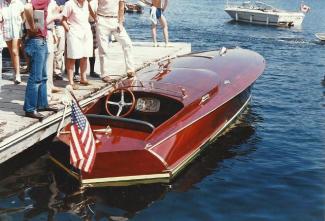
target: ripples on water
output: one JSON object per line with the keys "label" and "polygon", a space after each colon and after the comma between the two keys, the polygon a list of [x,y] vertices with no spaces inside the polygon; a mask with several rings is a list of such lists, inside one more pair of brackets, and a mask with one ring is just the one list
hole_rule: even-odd
{"label": "ripples on water", "polygon": [[[253,90],[253,99],[249,108],[230,130],[214,143],[171,185],[159,185],[137,186],[130,188],[106,188],[79,193],[75,182],[52,167],[45,152],[37,150],[23,156],[23,167],[11,170],[12,165],[22,164],[22,157],[5,165],[5,169],[1,168],[0,201],[0,220],[163,220],[324,220],[325,182],[324,132],[325,126],[324,114],[325,102],[325,45],[316,40],[314,33],[325,32],[324,3],[315,0],[305,1],[313,10],[307,15],[301,28],[278,28],[230,22],[228,15],[223,12],[224,1],[212,0],[195,1],[191,0],[170,1],[170,8],[167,13],[169,23],[171,40],[191,42],[193,51],[238,46],[257,51],[266,58],[267,68],[262,76],[256,83]],[[127,15],[127,28],[133,40],[150,41],[150,28],[145,15]],[[297,8],[300,2],[291,0],[287,1],[274,0],[266,2],[288,9]]]}

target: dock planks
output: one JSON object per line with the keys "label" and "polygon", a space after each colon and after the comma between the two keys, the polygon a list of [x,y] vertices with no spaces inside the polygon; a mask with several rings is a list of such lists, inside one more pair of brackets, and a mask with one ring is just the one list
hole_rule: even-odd
{"label": "dock planks", "polygon": [[[23,107],[26,84],[29,75],[22,75],[23,84],[18,85],[14,85],[12,79],[12,73],[3,73],[2,85],[0,95],[0,164],[27,149],[33,145],[55,133],[62,118],[64,106],[60,101],[64,92],[54,94],[54,97],[60,100],[52,103],[63,109],[57,113],[49,112],[42,112],[47,117],[41,122],[35,119],[24,117]],[[134,50],[134,55],[136,70],[140,70],[149,65],[165,58],[186,54],[191,52],[191,45],[187,43],[172,43],[167,47],[152,47],[152,43],[144,42],[133,42]],[[80,86],[80,90],[74,92],[81,106],[85,106],[104,94],[111,89],[110,85],[104,83],[100,80],[88,77],[92,84],[89,86]],[[118,43],[112,43],[110,47],[110,55],[111,59],[109,64],[112,69],[115,78],[121,78],[125,77],[125,73],[124,56],[121,47]],[[66,79],[63,81],[54,81],[55,85],[63,88],[68,84]],[[100,74],[98,54],[96,60],[95,71]],[[70,120],[67,118],[65,124]],[[68,114],[71,114],[69,109]]]}

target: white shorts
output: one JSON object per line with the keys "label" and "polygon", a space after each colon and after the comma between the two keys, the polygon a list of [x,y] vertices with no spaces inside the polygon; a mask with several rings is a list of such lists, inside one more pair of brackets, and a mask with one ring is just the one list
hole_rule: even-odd
{"label": "white shorts", "polygon": [[67,58],[72,59],[79,59],[85,57],[92,57],[93,55],[93,38],[92,33],[90,28],[89,31],[85,31],[83,35],[81,36],[77,34],[75,34],[70,28],[70,30],[67,34]]}

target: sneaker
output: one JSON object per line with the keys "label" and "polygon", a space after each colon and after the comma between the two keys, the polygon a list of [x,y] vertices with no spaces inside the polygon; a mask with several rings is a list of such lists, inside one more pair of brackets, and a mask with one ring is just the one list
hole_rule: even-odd
{"label": "sneaker", "polygon": [[29,72],[27,65],[23,65],[25,66],[20,66],[20,73],[23,74],[28,74]]}
{"label": "sneaker", "polygon": [[36,111],[32,111],[34,112],[25,112],[25,116],[30,118],[34,118],[40,120],[38,121],[42,121],[45,116],[41,114]]}
{"label": "sneaker", "polygon": [[21,83],[21,76],[20,75],[16,75],[15,78],[14,83],[18,85],[19,84]]}
{"label": "sneaker", "polygon": [[73,77],[73,81],[76,82],[80,82],[80,78],[79,75],[74,75]]}
{"label": "sneaker", "polygon": [[53,74],[53,79],[56,80],[63,80],[63,78],[62,74]]}
{"label": "sneaker", "polygon": [[90,72],[90,76],[94,78],[100,78],[100,75],[98,73],[94,72]]}

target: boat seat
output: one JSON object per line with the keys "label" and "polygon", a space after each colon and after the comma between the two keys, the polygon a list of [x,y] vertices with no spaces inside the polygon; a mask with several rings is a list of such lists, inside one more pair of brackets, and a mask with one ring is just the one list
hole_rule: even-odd
{"label": "boat seat", "polygon": [[127,128],[125,129],[137,130],[150,133],[156,128],[150,123],[145,121],[127,118],[117,117],[107,115],[87,114],[86,115],[86,116],[90,124],[107,126],[108,125],[112,127]]}

